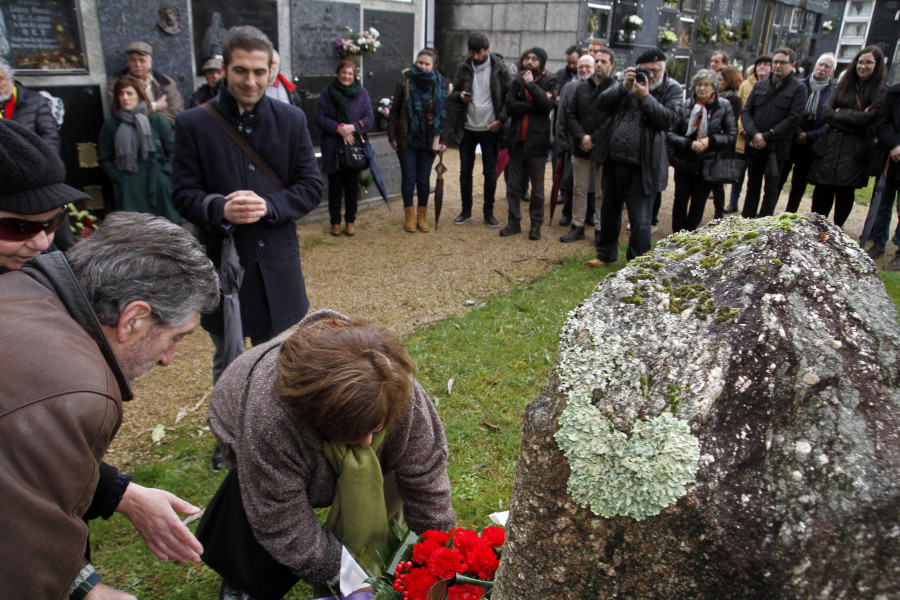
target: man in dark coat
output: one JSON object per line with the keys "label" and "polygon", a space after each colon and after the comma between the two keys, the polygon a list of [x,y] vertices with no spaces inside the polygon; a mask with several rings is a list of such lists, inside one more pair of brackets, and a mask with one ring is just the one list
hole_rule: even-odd
{"label": "man in dark coat", "polygon": [[15,80],[12,69],[6,60],[0,58],[0,118],[10,119],[19,123],[42,138],[46,142],[58,153],[60,152],[60,138],[56,121],[52,114],[48,101],[40,93],[26,88]]}
{"label": "man in dark coat", "polygon": [[[742,217],[753,218],[773,215],[778,196],[778,186],[780,175],[789,155],[793,133],[800,121],[808,96],[807,91],[793,73],[795,61],[794,51],[785,47],[774,51],[772,62],[772,74],[755,85],[742,111],[742,120],[749,146],[746,151],[748,166],[747,189]],[[764,177],[765,183],[762,205],[758,204]]]}
{"label": "man in dark coat", "polygon": [[205,61],[202,70],[207,81],[196,90],[189,101],[188,108],[192,108],[200,105],[216,97],[219,83],[223,75],[223,65],[221,57],[212,57]]}
{"label": "man in dark coat", "polygon": [[668,180],[668,162],[665,133],[676,123],[682,99],[681,85],[667,76],[665,69],[666,55],[659,49],[650,49],[641,54],[636,60],[640,73],[633,66],[626,69],[624,80],[612,86],[598,96],[596,106],[599,111],[611,111],[613,115],[603,135],[596,136],[593,152],[597,164],[603,165],[601,185],[602,193],[600,232],[596,237],[597,257],[586,262],[587,267],[600,267],[617,261],[622,208],[627,208],[631,232],[626,257],[631,260],[649,251],[651,246],[651,222],[655,195],[666,188]]}
{"label": "man in dark coat", "polygon": [[553,91],[557,88],[555,76],[545,70],[548,54],[543,48],[535,47],[523,53],[519,63],[519,72],[513,80],[506,99],[506,108],[512,119],[508,142],[510,160],[507,192],[508,212],[508,223],[500,233],[501,237],[521,233],[521,212],[520,207],[524,193],[525,172],[532,184],[529,213],[531,223],[529,240],[539,240],[544,211],[544,174],[550,143],[551,124],[550,115],[557,103]]}
{"label": "man in dark coat", "polygon": [[[872,230],[873,247],[869,249],[870,256],[883,254],[888,241],[894,203],[900,192],[900,84],[896,84],[887,90],[875,122],[875,130],[883,147],[889,151],[889,166],[885,178],[885,184],[877,214]],[[885,265],[884,270],[900,271],[900,252],[892,260]],[[900,246],[900,223],[892,238],[896,245]]]}
{"label": "man in dark coat", "polygon": [[[600,136],[604,134],[603,126],[611,114],[596,110],[598,96],[615,83],[612,74],[615,62],[615,54],[611,49],[602,48],[595,53],[596,60],[589,55],[582,56],[578,62],[579,77],[583,77],[583,81],[573,85],[574,93],[564,90],[564,95],[572,94],[572,98],[564,107],[566,116],[559,119],[566,124],[565,134],[569,139],[574,185],[572,207],[572,224],[568,233],[561,237],[560,241],[566,243],[585,238],[585,227],[589,222],[594,224],[596,241],[600,226],[599,210],[602,200],[602,194],[597,198],[602,176],[602,166],[595,164],[592,158],[592,151]],[[562,137],[563,132],[559,132],[557,137]]]}
{"label": "man in dark coat", "polygon": [[779,196],[792,169],[791,187],[786,212],[796,213],[808,183],[808,175],[815,156],[812,150],[812,146],[826,130],[824,111],[826,103],[834,88],[832,78],[837,62],[834,54],[829,52],[820,56],[814,67],[813,74],[801,81],[808,94],[807,102],[799,124],[794,133],[789,158],[783,169],[779,183],[778,192]]}
{"label": "man in dark coat", "polygon": [[460,191],[462,211],[454,220],[454,224],[461,225],[470,220],[473,202],[473,173],[477,146],[481,145],[484,183],[484,222],[491,227],[500,227],[493,213],[497,178],[497,158],[502,126],[506,118],[505,101],[509,88],[511,76],[502,57],[490,51],[489,39],[483,34],[475,33],[468,40],[469,57],[458,68],[448,100],[448,121],[453,125],[453,129],[445,128],[446,133],[452,132],[460,153]]}
{"label": "man in dark coat", "polygon": [[[223,40],[225,77],[218,96],[205,105],[223,117],[255,151],[284,184],[280,189],[247,155],[203,107],[188,110],[176,119],[173,165],[173,201],[181,215],[199,227],[199,238],[218,267],[224,239],[231,234],[245,274],[239,292],[242,332],[256,346],[299,321],[306,314],[309,305],[302,273],[295,222],[318,205],[324,191],[303,111],[265,96],[272,60],[272,43],[261,31],[248,25],[231,28]],[[216,347],[213,369],[216,380],[224,367],[224,324],[221,310],[203,318],[200,324],[210,333]]]}

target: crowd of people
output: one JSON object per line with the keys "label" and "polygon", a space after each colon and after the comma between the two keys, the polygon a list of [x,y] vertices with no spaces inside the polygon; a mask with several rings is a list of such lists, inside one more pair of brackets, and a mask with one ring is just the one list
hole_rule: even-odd
{"label": "crowd of people", "polygon": [[[392,332],[327,310],[309,315],[295,222],[319,205],[324,189],[307,122],[293,84],[278,72],[277,51],[259,29],[241,25],[225,32],[220,55],[203,62],[207,80],[185,109],[172,79],[154,70],[149,43],[127,45],[128,67],[109,79],[111,115],[99,134],[98,160],[115,187],[115,208],[98,232],[68,249],[55,235],[67,218],[66,206],[87,196],[65,184],[56,123],[45,100],[15,81],[8,64],[0,62],[0,311],[10,343],[0,344],[0,368],[7,376],[0,392],[0,488],[7,503],[0,520],[0,587],[13,598],[133,598],[102,584],[89,559],[86,519],[125,513],[159,559],[206,560],[223,575],[220,598],[241,598],[274,584],[276,569],[318,585],[342,586],[342,566],[385,540],[390,522],[401,514],[414,531],[453,528],[446,440],[435,408],[415,379],[413,364]],[[521,205],[528,201],[528,239],[540,240],[546,213],[546,162],[553,157],[554,188],[562,189],[564,244],[586,239],[585,229],[593,226],[596,254],[587,267],[616,263],[624,209],[630,231],[627,260],[649,252],[671,166],[674,173],[673,231],[699,227],[710,195],[716,218],[740,211],[744,219],[771,215],[792,171],[788,211],[798,210],[808,183],[815,185],[811,208],[843,225],[852,209],[854,192],[875,176],[885,177],[868,252],[874,259],[884,253],[900,183],[900,85],[886,90],[885,58],[879,47],[863,47],[835,82],[836,57],[824,53],[806,79],[797,77],[795,52],[786,47],[757,58],[746,80],[721,51],[683,87],[666,72],[666,55],[654,47],[639,54],[633,66],[617,65],[616,52],[597,43],[566,49],[566,67],[551,74],[543,47],[528,48],[510,67],[477,32],[451,84],[442,77],[436,51],[425,47],[396,82],[387,135],[399,158],[405,231],[428,232],[427,211],[434,160],[451,142],[459,146],[461,211],[453,222],[462,227],[472,218],[475,156],[482,151],[484,225],[500,228],[494,209],[498,176],[507,177],[505,237],[523,233]],[[130,382],[157,364],[171,363],[177,343],[200,323],[215,346],[209,420],[219,446],[212,465],[230,469],[199,528],[218,540],[248,531],[249,547],[236,542],[205,548],[176,515],[199,510],[168,492],[140,486],[101,460],[122,420],[122,403],[132,398]],[[319,97],[314,123],[322,131],[321,169],[328,178],[331,235],[354,236],[360,172],[376,160],[367,138],[375,119],[355,62],[343,59]],[[250,576],[234,565],[250,556],[272,567]],[[331,506],[329,520],[321,526],[312,509]],[[196,227],[196,236],[177,225],[182,218]],[[885,267],[900,270],[900,255]],[[725,184],[733,184],[727,206]]]}

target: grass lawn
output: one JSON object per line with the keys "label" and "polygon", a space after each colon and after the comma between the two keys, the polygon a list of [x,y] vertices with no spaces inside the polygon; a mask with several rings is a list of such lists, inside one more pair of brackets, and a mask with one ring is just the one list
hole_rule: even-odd
{"label": "grass lawn", "polygon": [[[449,473],[453,487],[454,503],[461,526],[481,528],[488,524],[487,514],[508,508],[519,447],[521,418],[526,404],[538,396],[555,359],[559,331],[569,311],[590,294],[594,287],[614,268],[587,270],[581,264],[587,256],[567,260],[539,279],[504,296],[493,298],[461,317],[448,319],[410,334],[404,341],[418,368],[417,377],[436,404],[444,424],[450,448]],[[117,514],[108,522],[91,523],[93,562],[107,584],[124,589],[142,598],[205,599],[218,597],[219,576],[203,565],[162,564],[149,552],[126,518]],[[152,459],[134,470],[136,482],[172,491],[201,507],[210,500],[224,474],[211,474],[207,463],[213,445],[210,436],[193,437],[199,424],[173,430],[160,445],[151,448]],[[892,299],[900,306],[900,273],[879,273]],[[302,584],[295,587],[289,598],[310,598],[311,591]]]}

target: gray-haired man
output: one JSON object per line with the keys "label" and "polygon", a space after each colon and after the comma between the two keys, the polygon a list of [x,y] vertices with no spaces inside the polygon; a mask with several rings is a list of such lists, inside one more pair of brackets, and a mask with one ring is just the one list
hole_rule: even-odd
{"label": "gray-haired man", "polygon": [[[122,403],[134,397],[129,382],[154,366],[171,363],[177,343],[194,330],[199,313],[216,307],[219,295],[217,275],[202,247],[186,231],[162,218],[137,213],[112,213],[97,233],[73,247],[65,257],[60,251],[38,255],[14,271],[0,276],[0,369],[4,379],[0,391],[0,545],[0,590],[8,598],[127,598],[131,596],[98,583],[100,578],[85,559],[88,529],[83,519],[120,512],[128,516],[158,558],[198,561],[203,549],[174,511],[190,513],[199,510],[167,492],[138,486],[100,462],[122,421]],[[72,190],[51,173],[62,174],[62,165],[47,145],[18,126],[0,122],[0,233],[5,239],[39,229],[42,224],[7,214],[34,214]]]}

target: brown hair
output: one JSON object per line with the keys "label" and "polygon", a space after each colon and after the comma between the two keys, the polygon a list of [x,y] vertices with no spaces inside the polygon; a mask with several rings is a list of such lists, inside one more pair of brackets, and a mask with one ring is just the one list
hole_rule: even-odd
{"label": "brown hair", "polygon": [[129,86],[135,89],[141,101],[145,102],[147,106],[148,114],[153,114],[152,105],[141,82],[136,78],[130,75],[124,75],[117,80],[114,86],[113,93],[113,98],[112,109],[113,113],[117,112],[121,107],[119,97],[120,92],[125,88]]}
{"label": "brown hair", "polygon": [[343,320],[333,317],[302,328],[283,342],[278,361],[278,373],[274,391],[296,423],[309,427],[324,439],[341,442],[353,442],[362,439],[380,426],[387,430],[405,415],[411,389],[414,367],[396,334],[360,319]]}
{"label": "brown hair", "polygon": [[339,74],[344,68],[350,66],[353,70],[355,78],[358,78],[358,68],[356,64],[351,60],[347,59],[342,59],[338,64],[335,71],[335,74]]}
{"label": "brown hair", "polygon": [[727,65],[718,70],[726,84],[724,88],[719,91],[738,90],[743,80],[739,71],[733,67]]}

